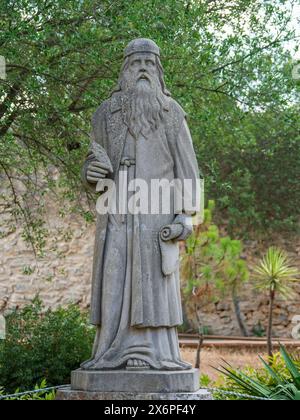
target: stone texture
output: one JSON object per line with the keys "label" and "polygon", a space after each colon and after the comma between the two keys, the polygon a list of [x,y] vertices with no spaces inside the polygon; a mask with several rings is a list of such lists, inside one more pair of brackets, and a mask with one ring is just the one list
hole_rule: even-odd
{"label": "stone texture", "polygon": [[212,394],[207,391],[203,390],[198,390],[197,392],[189,393],[147,393],[111,392],[95,392],[75,391],[70,389],[72,388],[68,387],[58,391],[57,395],[56,400],[101,400],[105,401],[118,400],[159,400],[163,401],[174,400],[189,400],[208,401],[213,400]]}
{"label": "stone texture", "polygon": [[59,208],[55,207],[50,194],[46,199],[45,207],[46,221],[45,228],[49,231],[44,256],[36,258],[29,244],[23,240],[21,228],[11,229],[11,221],[8,216],[1,214],[0,231],[0,312],[26,305],[37,295],[42,299],[46,307],[56,307],[73,303],[77,304],[86,309],[90,303],[90,285],[93,250],[93,238],[95,234],[95,229],[93,225],[84,222],[80,216],[72,214],[65,217],[59,215]]}
{"label": "stone texture", "polygon": [[168,393],[191,392],[196,392],[199,388],[199,371],[195,369],[184,371],[159,371],[155,370],[137,371],[120,370],[110,371],[91,371],[77,370],[72,372],[71,385],[72,390],[95,392],[118,392],[141,393]]}

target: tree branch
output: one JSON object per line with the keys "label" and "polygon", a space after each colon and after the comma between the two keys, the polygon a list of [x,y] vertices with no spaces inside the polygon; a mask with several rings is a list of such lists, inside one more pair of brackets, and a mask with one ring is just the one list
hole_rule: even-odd
{"label": "tree branch", "polygon": [[[26,225],[28,229],[29,232],[30,230],[30,221],[28,220],[28,216],[26,212],[20,203],[18,197],[17,193],[14,186],[13,181],[6,166],[0,161],[0,164],[3,169],[6,176],[9,182],[10,186],[13,196],[13,200],[15,205],[21,212],[23,216]],[[31,236],[29,234],[29,241],[30,243],[35,256],[36,258],[36,252],[35,248],[34,243]],[[17,218],[16,221],[17,223]]]}

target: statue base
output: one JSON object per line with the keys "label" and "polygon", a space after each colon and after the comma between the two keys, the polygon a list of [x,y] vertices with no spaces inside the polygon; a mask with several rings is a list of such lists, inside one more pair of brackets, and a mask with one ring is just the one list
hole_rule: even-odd
{"label": "statue base", "polygon": [[129,370],[93,371],[82,370],[80,369],[72,372],[71,381],[71,391],[78,391],[104,393],[144,393],[153,393],[157,394],[164,393],[193,393],[199,390],[199,370],[193,369],[182,371],[159,371],[155,370],[133,371]]}
{"label": "statue base", "polygon": [[80,391],[72,390],[70,386],[63,389],[60,389],[57,394],[56,400],[85,400],[108,401],[113,400],[118,401],[125,400],[129,401],[130,400],[134,401],[151,400],[157,401],[162,400],[169,401],[184,400],[205,401],[209,401],[214,400],[210,392],[203,390],[199,390],[196,392],[186,393],[188,392],[166,393],[142,393],[138,392],[134,393],[126,392],[96,392]]}

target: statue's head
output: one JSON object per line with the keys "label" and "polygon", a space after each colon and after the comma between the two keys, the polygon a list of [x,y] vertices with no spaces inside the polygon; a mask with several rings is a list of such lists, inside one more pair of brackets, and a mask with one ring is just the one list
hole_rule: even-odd
{"label": "statue's head", "polygon": [[124,52],[124,63],[121,72],[117,89],[113,92],[123,92],[126,99],[123,103],[123,115],[124,121],[132,135],[137,139],[141,134],[146,138],[157,129],[164,119],[164,105],[166,96],[170,96],[170,94],[166,89],[163,74],[163,69],[160,60],[160,50],[156,43],[148,39],[136,39],[128,44]]}
{"label": "statue's head", "polygon": [[147,85],[153,89],[160,89],[164,95],[169,96],[171,94],[167,91],[164,80],[164,74],[160,58],[160,50],[156,43],[149,39],[142,38],[140,39],[135,39],[128,44],[124,51],[124,62],[122,67],[118,86],[115,91],[126,91],[134,88],[138,85],[142,86],[142,84]]}

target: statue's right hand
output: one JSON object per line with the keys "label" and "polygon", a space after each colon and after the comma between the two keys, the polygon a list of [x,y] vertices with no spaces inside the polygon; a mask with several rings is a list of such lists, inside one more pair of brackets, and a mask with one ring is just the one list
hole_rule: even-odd
{"label": "statue's right hand", "polygon": [[93,161],[88,165],[87,172],[87,180],[88,182],[96,184],[99,180],[106,178],[109,173],[109,169],[106,165],[101,163],[97,161]]}

